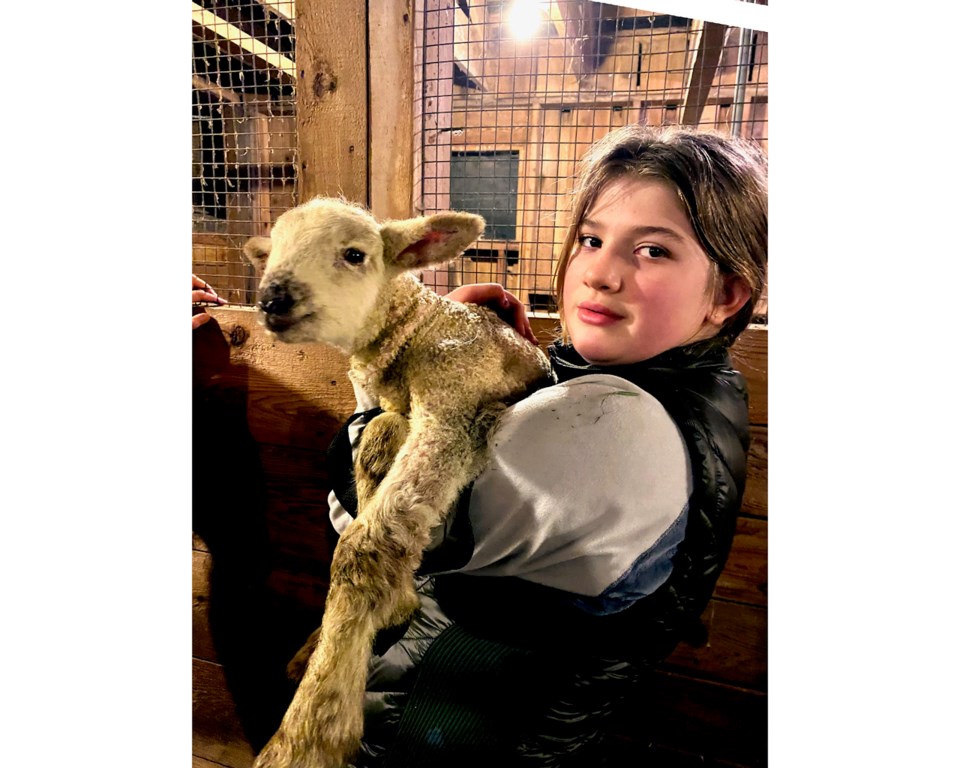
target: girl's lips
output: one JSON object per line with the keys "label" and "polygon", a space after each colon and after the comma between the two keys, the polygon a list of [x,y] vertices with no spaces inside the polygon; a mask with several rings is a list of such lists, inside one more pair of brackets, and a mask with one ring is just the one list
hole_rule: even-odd
{"label": "girl's lips", "polygon": [[583,302],[578,305],[577,311],[577,315],[580,320],[588,324],[601,326],[613,324],[623,318],[611,310],[601,305],[588,302]]}

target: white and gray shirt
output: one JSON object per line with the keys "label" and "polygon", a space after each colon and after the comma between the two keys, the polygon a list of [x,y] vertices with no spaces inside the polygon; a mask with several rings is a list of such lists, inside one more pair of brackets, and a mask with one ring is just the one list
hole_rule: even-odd
{"label": "white and gray shirt", "polygon": [[[653,396],[623,378],[607,374],[591,374],[542,389],[509,408],[492,437],[489,463],[475,482],[467,510],[474,541],[473,555],[459,571],[479,576],[512,576],[569,593],[581,609],[596,614],[619,612],[664,584],[672,569],[672,558],[684,535],[693,482],[690,460],[681,433],[664,408]],[[341,533],[353,518],[330,493],[331,523]],[[357,391],[358,411],[376,406],[363,391]],[[355,450],[362,425],[358,419],[347,430]]]}

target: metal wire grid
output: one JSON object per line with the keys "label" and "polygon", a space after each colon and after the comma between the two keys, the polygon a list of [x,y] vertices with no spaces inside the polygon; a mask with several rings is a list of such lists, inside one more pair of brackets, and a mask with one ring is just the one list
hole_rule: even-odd
{"label": "metal wire grid", "polygon": [[[462,283],[492,280],[503,283],[535,310],[553,310],[552,275],[566,223],[575,163],[595,139],[628,121],[655,124],[685,122],[750,136],[767,146],[767,34],[584,0],[552,0],[528,4],[533,18],[524,35],[511,22],[524,0],[417,0],[415,87],[415,209],[427,213],[453,207],[481,212],[493,225],[475,247],[447,269],[425,274],[424,280],[442,293]],[[230,302],[252,304],[256,279],[239,252],[249,235],[267,234],[275,217],[298,202],[295,71],[295,6],[293,0],[201,0],[193,3],[193,267]],[[696,99],[689,96],[696,85],[702,86]]]}
{"label": "metal wire grid", "polygon": [[295,69],[295,5],[293,0],[192,0],[193,57],[192,105],[193,153],[193,271],[216,288],[220,296],[233,303],[253,304],[256,284],[252,268],[243,260],[241,245],[252,235],[267,235],[275,218],[298,201]]}
{"label": "metal wire grid", "polygon": [[554,311],[553,274],[568,219],[569,198],[577,161],[594,141],[628,121],[654,125],[677,123],[711,127],[755,139],[765,149],[767,140],[767,34],[584,0],[418,0],[417,34],[414,185],[415,207],[426,214],[452,207],[476,212],[493,222],[479,243],[449,268],[424,275],[424,281],[442,293],[466,282],[500,281],[534,310]]}

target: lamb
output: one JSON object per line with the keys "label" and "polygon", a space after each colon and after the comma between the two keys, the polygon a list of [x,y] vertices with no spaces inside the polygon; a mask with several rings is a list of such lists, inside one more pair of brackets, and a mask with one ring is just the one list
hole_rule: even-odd
{"label": "lamb", "polygon": [[365,427],[356,462],[358,513],[337,544],[331,566],[330,585],[321,626],[300,655],[306,661],[302,679],[279,728],[257,758],[254,768],[341,768],[356,754],[362,734],[364,690],[373,640],[378,629],[402,623],[418,606],[413,579],[432,531],[483,467],[488,438],[505,406],[553,379],[547,357],[486,308],[453,302],[426,288],[412,272],[451,261],[481,235],[483,218],[461,211],[380,223],[365,209],[340,199],[316,198],[279,216],[269,238],[252,238],[243,250],[262,274],[258,296],[262,323],[283,343],[326,342],[348,353],[350,379],[379,400],[384,412]]}

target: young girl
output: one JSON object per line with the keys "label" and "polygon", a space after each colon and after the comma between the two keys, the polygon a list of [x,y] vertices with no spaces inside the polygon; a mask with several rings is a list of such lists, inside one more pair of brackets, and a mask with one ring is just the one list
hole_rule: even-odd
{"label": "young girl", "polygon": [[[356,766],[603,766],[603,731],[619,699],[642,694],[640,672],[665,659],[699,620],[726,560],[744,487],[748,435],[746,383],[730,364],[727,350],[748,323],[765,281],[767,208],[765,156],[752,145],[710,133],[632,125],[612,132],[593,147],[581,165],[570,227],[558,262],[557,287],[563,338],[549,348],[558,382],[509,408],[492,440],[490,462],[437,534],[421,568],[421,609],[406,628],[380,634],[369,679],[364,744]],[[358,391],[358,412],[330,449],[344,476],[331,495],[331,522],[341,532],[355,509],[350,484],[352,453],[372,404]],[[469,285],[450,294],[456,300],[517,306],[501,287]]]}

